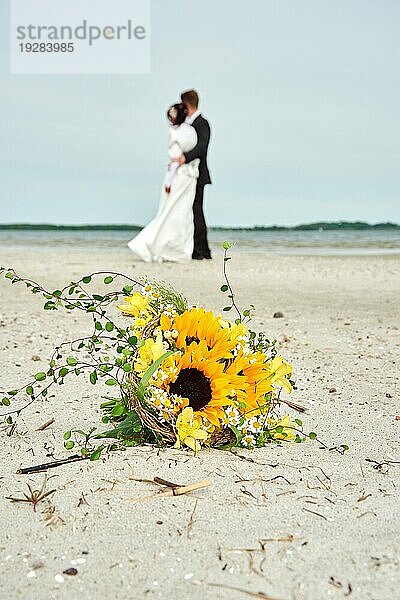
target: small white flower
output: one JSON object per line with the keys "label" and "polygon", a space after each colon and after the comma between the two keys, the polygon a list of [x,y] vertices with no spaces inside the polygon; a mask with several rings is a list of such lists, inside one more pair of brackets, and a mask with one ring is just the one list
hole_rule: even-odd
{"label": "small white flower", "polygon": [[247,434],[242,438],[241,443],[244,447],[251,448],[255,446],[255,441],[256,443],[255,436],[251,434]]}
{"label": "small white flower", "polygon": [[238,425],[241,419],[241,416],[238,410],[234,407],[230,407],[224,410],[229,424],[236,426]]}
{"label": "small white flower", "polygon": [[251,432],[255,433],[259,433],[261,432],[263,428],[263,424],[259,419],[258,417],[254,417],[248,420],[248,428]]}

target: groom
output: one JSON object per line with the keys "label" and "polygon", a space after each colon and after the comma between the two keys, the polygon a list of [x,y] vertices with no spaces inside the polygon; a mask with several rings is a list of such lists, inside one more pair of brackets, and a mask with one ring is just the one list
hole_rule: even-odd
{"label": "groom", "polygon": [[189,90],[181,94],[181,100],[187,109],[188,113],[186,122],[193,126],[196,131],[198,138],[198,142],[194,149],[182,155],[179,160],[180,164],[188,163],[196,159],[200,159],[199,170],[199,174],[193,207],[194,221],[194,247],[192,258],[196,260],[211,259],[211,254],[207,238],[207,228],[204,216],[203,207],[204,191],[205,185],[211,184],[211,180],[207,162],[207,156],[210,139],[210,126],[208,122],[201,114],[198,108],[199,104],[199,96],[195,90]]}

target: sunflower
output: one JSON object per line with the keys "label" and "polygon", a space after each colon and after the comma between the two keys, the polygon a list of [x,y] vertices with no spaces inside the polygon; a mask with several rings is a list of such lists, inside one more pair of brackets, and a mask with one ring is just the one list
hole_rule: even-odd
{"label": "sunflower", "polygon": [[283,387],[287,392],[291,392],[291,386],[289,378],[293,369],[280,357],[275,357],[272,361],[268,361],[264,353],[260,352],[251,355],[245,354],[240,350],[239,353],[226,370],[227,374],[230,375],[232,383],[236,390],[236,394],[238,401],[244,405],[243,412],[249,413],[253,416],[264,412],[268,405],[268,394],[273,394],[276,387]]}
{"label": "sunflower", "polygon": [[176,346],[181,349],[185,349],[190,346],[193,342],[199,343],[205,341],[209,352],[209,358],[218,360],[234,358],[232,352],[247,332],[246,328],[241,324],[231,324],[223,320],[211,312],[207,312],[202,308],[193,308],[172,319],[164,314],[161,316],[160,325],[161,329],[165,332],[173,330],[177,333],[176,340]]}
{"label": "sunflower", "polygon": [[[192,408],[196,415],[206,420],[207,427],[210,423],[216,427],[221,427],[225,418],[224,408],[233,404],[231,376],[224,372],[225,363],[217,362],[204,340],[198,343],[192,342],[183,352],[178,352],[168,359],[168,369],[165,373],[166,377],[158,377],[156,385],[160,385],[170,393],[188,400],[188,406]],[[159,370],[165,370],[163,365]]]}
{"label": "sunflower", "polygon": [[226,370],[231,379],[236,392],[236,396],[238,400],[243,406],[243,412],[256,414],[261,408],[265,406],[265,396],[273,389],[271,382],[268,378],[269,372],[267,367],[266,358],[264,354],[260,352],[254,355],[248,355],[240,351],[237,356],[231,363]]}

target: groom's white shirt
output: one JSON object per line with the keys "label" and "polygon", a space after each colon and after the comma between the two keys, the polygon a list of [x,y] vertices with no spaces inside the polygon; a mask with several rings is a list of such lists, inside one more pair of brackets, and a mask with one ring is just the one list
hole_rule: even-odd
{"label": "groom's white shirt", "polygon": [[201,115],[201,111],[198,110],[189,117],[189,116],[187,117],[185,121],[190,125],[192,125],[196,118]]}

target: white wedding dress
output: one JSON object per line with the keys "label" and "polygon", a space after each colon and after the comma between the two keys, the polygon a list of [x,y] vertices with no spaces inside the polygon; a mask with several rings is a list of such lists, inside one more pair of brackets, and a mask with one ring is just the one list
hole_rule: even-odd
{"label": "white wedding dress", "polygon": [[[164,261],[185,262],[192,259],[194,230],[193,209],[198,173],[199,160],[197,159],[176,169],[176,160],[185,152],[192,150],[197,145],[197,136],[195,128],[184,122],[181,126],[170,126],[169,148],[170,167],[163,184],[159,208],[155,218],[133,239],[127,245],[137,258],[146,262],[160,262]],[[165,191],[165,185],[171,185],[170,194]]]}

